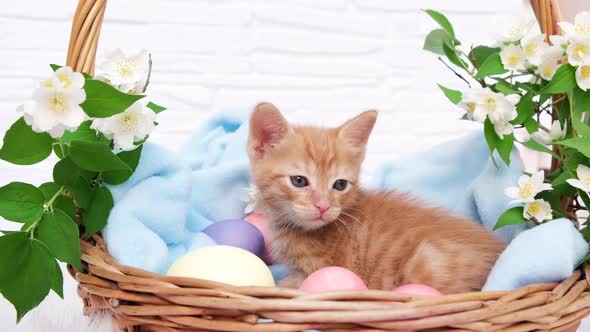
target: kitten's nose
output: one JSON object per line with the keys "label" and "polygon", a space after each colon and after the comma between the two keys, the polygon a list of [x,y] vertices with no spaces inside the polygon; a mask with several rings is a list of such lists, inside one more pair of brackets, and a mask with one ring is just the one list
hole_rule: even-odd
{"label": "kitten's nose", "polygon": [[321,201],[317,203],[316,202],[315,206],[319,211],[320,212],[320,216],[324,214],[330,207],[327,201]]}

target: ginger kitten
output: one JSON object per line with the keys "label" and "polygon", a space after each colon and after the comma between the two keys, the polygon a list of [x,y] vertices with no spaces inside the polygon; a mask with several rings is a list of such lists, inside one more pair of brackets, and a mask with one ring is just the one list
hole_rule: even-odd
{"label": "ginger kitten", "polygon": [[417,283],[428,285],[446,294],[480,290],[505,244],[478,224],[452,215],[443,209],[429,207],[407,195],[393,191],[389,192],[366,191],[358,185],[358,180],[367,142],[377,117],[377,111],[367,111],[348,121],[339,127],[327,129],[289,125],[279,111],[271,104],[263,103],[258,105],[251,116],[248,146],[253,181],[260,191],[262,198],[262,209],[267,214],[274,237],[272,254],[277,262],[288,264],[291,274],[280,283],[285,287],[297,287],[309,274],[324,266],[340,266],[350,269],[362,278],[369,288],[389,290],[402,284]]}

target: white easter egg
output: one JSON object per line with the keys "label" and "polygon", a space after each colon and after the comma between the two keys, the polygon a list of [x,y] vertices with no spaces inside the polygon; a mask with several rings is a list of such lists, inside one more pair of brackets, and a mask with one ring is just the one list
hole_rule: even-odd
{"label": "white easter egg", "polygon": [[200,248],[192,251],[181,257],[172,265],[167,274],[169,276],[188,277],[211,280],[237,286],[266,286],[271,287],[276,286],[271,272],[264,262],[257,256],[243,249],[235,247],[219,245]]}

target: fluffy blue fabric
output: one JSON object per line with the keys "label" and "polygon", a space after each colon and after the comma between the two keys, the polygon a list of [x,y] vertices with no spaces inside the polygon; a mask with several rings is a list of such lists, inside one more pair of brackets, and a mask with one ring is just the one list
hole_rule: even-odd
{"label": "fluffy blue fabric", "polygon": [[245,145],[248,132],[247,119],[249,112],[231,112],[217,115],[206,123],[188,142],[181,153],[175,154],[157,145],[146,143],[138,166],[134,174],[126,183],[110,187],[114,197],[115,205],[109,217],[108,223],[103,232],[105,240],[114,258],[123,264],[161,273],[165,273],[174,261],[192,249],[214,244],[213,240],[199,231],[216,221],[241,218],[246,204],[238,199],[249,183],[249,169]]}
{"label": "fluffy blue fabric", "polygon": [[[523,170],[523,164],[516,149],[512,152],[510,168],[506,166],[499,157],[495,156],[498,168],[490,157],[489,149],[482,132],[473,132],[461,138],[444,143],[424,151],[409,154],[381,166],[378,170],[372,184],[374,188],[389,190],[394,189],[412,194],[430,204],[445,207],[465,217],[479,222],[487,228],[492,229],[499,217],[508,206],[510,199],[504,195],[504,188],[515,185]],[[525,229],[524,225],[501,228],[497,233],[499,237],[507,241],[512,239],[516,234]]]}
{"label": "fluffy blue fabric", "polygon": [[[201,231],[213,222],[243,217],[245,203],[238,199],[249,184],[249,168],[245,145],[248,132],[247,119],[249,112],[222,113],[210,120],[192,137],[179,155],[153,144],[145,144],[140,162],[134,174],[126,183],[111,187],[115,204],[103,233],[111,253],[120,263],[164,274],[176,259],[193,249],[216,244],[213,240]],[[493,228],[499,216],[508,206],[509,199],[503,194],[504,188],[515,185],[524,168],[517,152],[513,150],[511,167],[505,167],[498,157],[498,167],[491,161],[483,133],[474,133],[425,151],[409,155],[384,165],[376,174],[372,186],[381,189],[394,189],[411,193],[434,205],[442,206],[480,223],[489,229]],[[513,241],[497,263],[487,284],[486,289],[510,289],[531,283],[558,280],[570,274],[576,263],[583,258],[588,249],[579,233],[561,221],[555,221],[524,233]],[[503,239],[509,241],[526,228],[523,224],[503,228],[496,233]],[[278,281],[286,274],[285,266],[272,266],[273,273]]]}
{"label": "fluffy blue fabric", "polygon": [[565,279],[570,276],[574,268],[579,265],[588,252],[588,243],[584,240],[571,221],[566,219],[557,219],[521,233],[514,239],[501,255],[491,272],[483,290],[510,290],[536,283],[557,282]]}

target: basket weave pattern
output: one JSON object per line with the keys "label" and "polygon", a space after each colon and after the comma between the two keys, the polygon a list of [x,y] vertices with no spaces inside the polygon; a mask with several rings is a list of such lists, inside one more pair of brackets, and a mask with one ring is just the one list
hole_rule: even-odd
{"label": "basket weave pattern", "polygon": [[[169,277],[118,264],[109,254],[100,236],[95,236],[89,241],[81,240],[82,258],[85,268],[84,273],[69,266],[69,272],[79,282],[78,293],[84,302],[86,315],[107,311],[112,314],[119,327],[126,331],[182,332],[211,331],[278,332],[318,329],[325,331],[506,331],[574,331],[582,319],[590,314],[590,268],[586,266],[561,283],[536,284],[513,291],[478,292],[432,297],[409,295],[383,291],[348,291],[317,293],[308,293],[292,289],[260,287],[238,287],[210,281],[187,278]],[[106,0],[80,0],[73,21],[66,64],[75,70],[93,74],[98,40],[106,6]],[[531,0],[544,33],[555,33],[558,13],[553,0]],[[273,322],[260,322],[265,317]]]}

